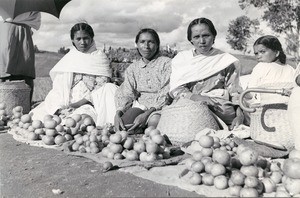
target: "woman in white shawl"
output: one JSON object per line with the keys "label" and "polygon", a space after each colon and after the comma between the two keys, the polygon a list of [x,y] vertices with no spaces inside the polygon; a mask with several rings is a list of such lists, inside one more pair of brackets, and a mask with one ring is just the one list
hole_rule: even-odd
{"label": "woman in white shawl", "polygon": [[235,99],[242,90],[239,80],[240,67],[238,59],[227,53],[221,51],[212,47],[214,43],[217,33],[213,24],[209,19],[203,18],[199,18],[192,21],[189,25],[187,33],[187,37],[188,39],[194,47],[194,49],[179,52],[172,60],[172,71],[170,79],[170,95],[175,101],[181,98],[189,99],[193,101],[205,102],[215,117],[224,129],[228,124],[232,128],[237,125],[241,124],[243,120],[243,113],[239,108]]}
{"label": "woman in white shawl", "polygon": [[102,51],[97,49],[93,38],[94,34],[92,27],[85,23],[78,23],[72,27],[70,34],[72,42],[74,46],[50,71],[50,76],[53,82],[53,87],[46,97],[44,102],[31,111],[33,115],[33,119],[43,120],[44,116],[48,114],[53,115],[55,114],[65,116],[72,114],[87,114],[91,116],[95,122],[97,126],[102,126],[107,123],[113,123],[116,110],[114,99],[114,95],[117,88],[115,84],[109,83],[112,73],[107,56]]}

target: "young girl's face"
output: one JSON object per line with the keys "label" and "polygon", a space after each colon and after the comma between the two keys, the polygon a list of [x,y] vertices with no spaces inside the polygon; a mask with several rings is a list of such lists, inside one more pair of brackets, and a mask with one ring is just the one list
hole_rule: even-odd
{"label": "young girl's face", "polygon": [[264,62],[269,63],[274,62],[279,54],[279,52],[278,51],[274,51],[268,48],[261,44],[259,44],[254,46],[254,53],[258,62]]}

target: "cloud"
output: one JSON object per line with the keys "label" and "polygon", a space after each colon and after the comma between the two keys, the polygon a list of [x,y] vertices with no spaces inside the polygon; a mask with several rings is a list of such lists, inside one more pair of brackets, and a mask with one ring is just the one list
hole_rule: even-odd
{"label": "cloud", "polygon": [[216,47],[221,47],[225,49],[231,49],[226,43],[226,34],[228,25],[230,21],[243,14],[243,11],[239,8],[237,0],[151,0],[153,1],[145,0],[71,0],[63,9],[61,13],[60,20],[49,14],[42,14],[42,25],[39,31],[36,31],[34,35],[34,42],[40,49],[52,51],[56,51],[63,46],[71,46],[71,42],[69,38],[69,31],[74,24],[84,20],[90,24],[93,28],[95,33],[95,39],[99,47],[104,45],[115,47],[125,47],[130,48],[134,47],[134,37],[141,28],[149,27],[155,29],[160,35],[162,45],[175,45],[180,49],[190,48],[191,46],[186,38],[186,30],[188,25],[193,19],[201,17],[206,17],[212,20],[216,27],[218,34],[216,41]]}

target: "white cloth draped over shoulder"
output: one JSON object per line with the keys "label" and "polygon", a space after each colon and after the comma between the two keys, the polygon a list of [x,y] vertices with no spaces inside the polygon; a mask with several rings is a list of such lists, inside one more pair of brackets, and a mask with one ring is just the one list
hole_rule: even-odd
{"label": "white cloth draped over shoulder", "polygon": [[[96,50],[95,43],[89,50],[90,53],[83,53],[74,48],[71,49],[69,53],[64,56],[50,71],[50,76],[53,82],[53,87],[46,97],[44,102],[32,110],[33,115],[33,119],[38,119],[42,120],[45,115],[48,114],[53,115],[57,110],[63,106],[67,106],[70,102],[70,97],[73,80],[73,73],[78,73],[111,77],[112,73],[107,56],[100,50]],[[116,110],[114,99],[114,94],[117,88],[117,86],[111,83],[106,83],[101,87],[92,91],[91,96],[94,107],[92,112],[89,114],[95,119],[94,115],[96,112],[96,125],[101,126],[107,123],[113,123]],[[79,108],[74,111],[78,113],[85,113]],[[87,105],[83,105],[83,108],[87,109]]]}
{"label": "white cloth draped over shoulder", "polygon": [[212,49],[212,52],[208,56],[202,55],[193,56],[193,50],[188,50],[180,52],[172,59],[172,71],[170,79],[170,91],[171,91],[180,86],[188,83],[202,80],[207,78],[217,73],[226,68],[232,64],[235,64],[236,67],[240,67],[238,59],[231,55],[223,52],[217,49]]}

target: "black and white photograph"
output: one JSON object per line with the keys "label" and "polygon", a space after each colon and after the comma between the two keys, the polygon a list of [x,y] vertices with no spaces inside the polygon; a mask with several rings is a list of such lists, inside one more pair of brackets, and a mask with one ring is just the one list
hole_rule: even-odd
{"label": "black and white photograph", "polygon": [[80,198],[101,197],[300,197],[300,0],[71,0],[0,0],[0,196],[4,198],[76,197]]}

